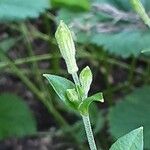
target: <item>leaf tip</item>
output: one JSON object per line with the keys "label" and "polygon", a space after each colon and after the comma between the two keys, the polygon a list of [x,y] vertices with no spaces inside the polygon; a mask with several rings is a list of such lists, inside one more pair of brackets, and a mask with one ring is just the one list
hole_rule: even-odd
{"label": "leaf tip", "polygon": [[48,80],[49,80],[50,74],[43,74],[42,76],[46,78]]}
{"label": "leaf tip", "polygon": [[43,76],[47,78],[48,74],[43,74]]}
{"label": "leaf tip", "polygon": [[99,101],[102,103],[104,103],[104,100],[103,93],[100,93],[100,97]]}
{"label": "leaf tip", "polygon": [[143,132],[143,128],[144,130],[143,126],[142,126],[137,129]]}
{"label": "leaf tip", "polygon": [[101,101],[100,102],[104,103],[104,98],[103,98],[99,100]]}

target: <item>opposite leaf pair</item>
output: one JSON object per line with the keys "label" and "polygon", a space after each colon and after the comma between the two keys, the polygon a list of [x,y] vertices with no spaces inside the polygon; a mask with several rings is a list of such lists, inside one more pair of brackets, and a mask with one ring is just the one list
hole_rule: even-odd
{"label": "opposite leaf pair", "polygon": [[80,78],[80,82],[79,85],[76,85],[72,82],[71,81],[64,78],[56,75],[45,74],[42,76],[45,76],[57,94],[62,101],[67,105],[73,109],[77,111],[81,114],[84,115],[88,115],[88,109],[91,102],[96,101],[104,102],[103,96],[102,93],[98,93],[93,95],[94,96],[87,97],[90,87],[92,80],[92,73],[89,67],[85,67],[81,72],[79,78]]}

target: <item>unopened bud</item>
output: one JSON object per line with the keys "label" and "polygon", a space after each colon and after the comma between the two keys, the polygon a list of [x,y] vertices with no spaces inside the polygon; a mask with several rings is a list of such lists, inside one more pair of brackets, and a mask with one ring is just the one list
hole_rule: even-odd
{"label": "unopened bud", "polygon": [[92,74],[92,73],[89,67],[88,66],[86,67],[81,71],[80,76],[80,82],[84,91],[84,94],[87,95],[89,91],[91,83],[92,83],[92,77],[93,79]]}
{"label": "unopened bud", "polygon": [[60,21],[60,23],[55,34],[56,39],[60,50],[62,56],[65,60],[67,67],[68,72],[71,74],[73,74],[77,72],[78,70],[77,63],[76,65],[75,52],[75,47],[74,42],[72,37],[71,32],[67,26],[63,21]]}
{"label": "unopened bud", "polygon": [[75,89],[67,89],[66,93],[69,100],[73,102],[75,102],[79,101],[78,94]]}

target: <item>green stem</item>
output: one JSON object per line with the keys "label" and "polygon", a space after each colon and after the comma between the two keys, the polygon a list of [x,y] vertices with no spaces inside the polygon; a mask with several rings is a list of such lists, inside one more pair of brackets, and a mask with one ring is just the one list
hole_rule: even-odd
{"label": "green stem", "polygon": [[73,73],[75,74],[72,74],[72,79],[73,77],[74,82],[76,85],[80,85],[80,83],[77,73]]}
{"label": "green stem", "polygon": [[[20,58],[14,61],[15,66],[16,65],[19,65],[32,62],[37,61],[47,60],[52,58],[55,57],[50,54],[44,54],[42,55],[38,55],[24,58]],[[0,68],[7,67],[9,64],[6,62],[0,62]],[[59,57],[60,59],[60,56],[56,56]]]}
{"label": "green stem", "polygon": [[[45,27],[46,32],[49,36],[50,34],[50,37],[53,37],[52,29],[51,28],[51,24],[52,22],[51,21],[46,14],[43,16],[43,20]],[[59,68],[60,68],[59,65],[60,61],[59,63],[60,59],[57,57],[53,57],[51,61],[51,67],[52,65],[51,69],[55,71],[53,72],[58,72]],[[49,48],[50,50],[51,48],[50,52],[53,56],[57,56],[58,54],[56,50],[56,48],[52,41],[49,40],[48,42]]]}
{"label": "green stem", "polygon": [[[34,51],[33,50],[31,40],[32,42],[31,36],[29,36],[29,32],[25,24],[23,23],[21,23],[21,28],[20,26],[21,30],[21,31],[23,35],[26,42],[26,46],[28,51],[29,56],[32,57],[34,56]],[[40,81],[40,84],[38,85],[43,86],[43,80],[42,82],[40,71],[38,67],[37,61],[33,61],[32,63],[32,67],[35,77],[36,78],[39,83]],[[42,87],[41,88],[42,90]]]}
{"label": "green stem", "polygon": [[47,97],[46,99],[48,100],[45,100],[44,98],[44,103],[48,110],[54,117],[60,126],[61,127],[63,127],[63,129],[67,127],[68,129],[69,125],[59,113],[54,107],[51,101],[52,100]]}
{"label": "green stem", "polygon": [[89,116],[90,115],[86,116],[82,116],[83,121],[86,133],[88,140],[89,145],[91,150],[97,150],[94,138],[92,130],[90,121]]}
{"label": "green stem", "polygon": [[[97,150],[96,145],[93,134],[90,121],[89,115],[82,115],[82,119],[84,124],[84,126],[86,133],[89,145],[91,150]],[[77,73],[73,73],[75,74],[72,74],[72,77],[74,81],[75,85],[80,85],[80,83]],[[84,98],[82,98],[82,100],[86,98],[87,96],[86,94]]]}
{"label": "green stem", "polygon": [[[16,65],[19,65],[32,62],[34,61],[38,61],[47,60],[54,58],[54,57],[59,58],[60,58],[60,55],[54,56],[50,54],[45,54],[41,55],[38,55],[30,57],[22,58],[20,58],[14,61],[15,66]],[[106,60],[109,64],[118,66],[128,70],[130,69],[130,65],[127,64],[120,61],[114,60],[116,59],[108,58],[110,59]],[[6,62],[0,62],[0,68],[7,67],[8,65],[8,63]],[[134,69],[134,72],[138,74],[143,75],[143,72],[137,69]],[[82,55],[77,58],[89,58],[93,57],[89,54],[85,56],[82,56]],[[94,57],[93,59],[98,59]],[[99,59],[102,61],[103,61],[103,59]]]}
{"label": "green stem", "polygon": [[64,119],[54,107],[52,104],[50,99],[45,96],[45,93],[41,93],[41,91],[29,80],[27,76],[25,76],[21,70],[15,66],[15,65],[2,51],[1,49],[0,54],[1,59],[5,60],[8,64],[13,72],[17,75],[26,86],[36,95],[43,104],[45,104],[45,105],[48,109],[50,113],[54,116],[55,120],[59,123],[60,127],[67,127],[68,125],[68,124]]}

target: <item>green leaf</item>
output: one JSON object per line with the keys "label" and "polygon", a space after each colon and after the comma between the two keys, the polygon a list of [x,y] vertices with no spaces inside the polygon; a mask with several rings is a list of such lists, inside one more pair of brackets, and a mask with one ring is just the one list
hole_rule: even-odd
{"label": "green leaf", "polygon": [[141,127],[139,128],[134,130],[120,138],[111,146],[110,150],[143,150],[143,127]]}
{"label": "green leaf", "polygon": [[74,109],[76,109],[77,105],[76,107],[75,103],[71,102],[68,98],[67,95],[66,91],[67,93],[67,89],[71,89],[75,88],[75,87],[74,83],[69,80],[68,80],[65,78],[55,75],[47,74],[43,74],[44,78],[45,76],[46,78],[49,82],[50,84],[53,88],[61,100],[67,105]]}
{"label": "green leaf", "polygon": [[80,1],[80,3],[76,0],[52,0],[52,2],[51,2],[53,7],[65,7],[65,8],[77,11],[78,10],[79,11],[80,10],[84,10],[85,11],[90,9],[90,4],[89,0],[84,0]]}
{"label": "green leaf", "polygon": [[99,93],[95,94],[87,98],[81,102],[78,108],[78,109],[82,115],[87,115],[88,113],[89,105],[94,101],[104,102],[103,95],[102,93]]}
{"label": "green leaf", "polygon": [[2,139],[10,137],[21,137],[27,135],[34,134],[36,131],[36,124],[35,120],[32,115],[28,107],[23,101],[21,98],[15,95],[9,93],[5,93],[0,95],[0,139]]}
{"label": "green leaf", "polygon": [[150,86],[144,86],[144,87],[136,89],[135,90],[135,91],[124,98],[122,100],[109,110],[108,121],[109,119],[110,132],[116,139],[122,136],[128,132],[132,130],[141,126],[145,127],[144,128],[144,146],[146,149],[150,149],[150,118],[149,120],[150,112],[150,93],[149,95],[150,90]]}
{"label": "green leaf", "polygon": [[[58,16],[57,18],[58,20],[63,19],[66,23],[71,25],[73,30],[76,35],[77,42],[84,44],[94,44],[100,47],[103,47],[104,50],[109,52],[111,54],[125,58],[128,58],[132,56],[137,57],[141,56],[140,55],[142,50],[146,49],[150,49],[150,41],[149,43],[150,35],[150,30],[144,27],[140,28],[137,26],[131,21],[127,21],[121,20],[117,22],[114,24],[111,22],[115,22],[114,18],[109,15],[108,17],[108,14],[103,12],[103,13],[99,11],[95,13],[95,9],[91,9],[91,11],[87,13],[76,13],[68,10],[62,9],[58,12]],[[123,1],[118,0],[117,2],[123,3],[127,2],[125,1],[127,0]],[[98,4],[100,5],[99,1]]]}
{"label": "green leaf", "polygon": [[49,0],[1,0],[0,3],[0,22],[11,21],[16,21],[23,20],[27,18],[36,18],[38,17],[40,13],[44,12],[45,9],[49,7]]}
{"label": "green leaf", "polygon": [[150,32],[149,30],[145,31],[132,30],[130,31],[126,31],[118,33],[102,34],[95,34],[92,38],[91,42],[99,46],[103,46],[105,50],[112,54],[119,55],[117,56],[122,56],[123,58],[127,58],[133,55],[133,56],[138,57],[143,49],[147,49],[150,48],[150,41],[149,43],[150,36]]}
{"label": "green leaf", "polygon": [[142,50],[141,53],[145,56],[150,56],[150,49],[146,49],[148,50]]}

